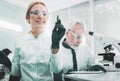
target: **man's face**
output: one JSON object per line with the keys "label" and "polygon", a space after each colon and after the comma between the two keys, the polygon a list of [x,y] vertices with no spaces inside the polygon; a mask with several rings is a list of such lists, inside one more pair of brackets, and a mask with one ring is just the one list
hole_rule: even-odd
{"label": "man's face", "polygon": [[68,43],[72,48],[75,48],[79,46],[83,39],[84,30],[81,26],[80,28],[80,24],[75,24],[73,28],[72,29],[67,31],[67,36],[66,34]]}

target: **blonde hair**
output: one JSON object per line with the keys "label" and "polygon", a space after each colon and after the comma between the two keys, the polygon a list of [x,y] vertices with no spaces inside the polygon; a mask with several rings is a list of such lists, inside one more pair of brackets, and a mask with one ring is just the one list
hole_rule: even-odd
{"label": "blonde hair", "polygon": [[29,13],[32,7],[37,4],[41,4],[46,7],[48,13],[48,10],[46,6],[43,2],[41,2],[38,0],[34,0],[29,4],[26,14],[26,18],[27,20],[30,16]]}

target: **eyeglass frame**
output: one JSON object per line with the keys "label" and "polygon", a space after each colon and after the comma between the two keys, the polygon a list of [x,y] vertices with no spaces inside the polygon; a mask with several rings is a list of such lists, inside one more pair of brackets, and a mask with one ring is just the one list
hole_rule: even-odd
{"label": "eyeglass frame", "polygon": [[35,11],[31,11],[29,12],[29,16],[32,15],[43,15],[44,17],[48,17],[49,14],[45,11],[41,10],[33,10]]}
{"label": "eyeglass frame", "polygon": [[75,39],[80,40],[84,37],[83,36],[77,35],[76,34],[72,32],[73,31],[69,29],[69,32],[73,35]]}

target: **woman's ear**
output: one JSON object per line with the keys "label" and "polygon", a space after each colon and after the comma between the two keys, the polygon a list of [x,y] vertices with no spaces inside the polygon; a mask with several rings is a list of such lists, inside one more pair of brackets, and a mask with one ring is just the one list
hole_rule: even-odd
{"label": "woman's ear", "polygon": [[30,24],[30,17],[27,16],[26,19],[29,24]]}
{"label": "woman's ear", "polygon": [[27,21],[30,25],[30,21],[28,20]]}

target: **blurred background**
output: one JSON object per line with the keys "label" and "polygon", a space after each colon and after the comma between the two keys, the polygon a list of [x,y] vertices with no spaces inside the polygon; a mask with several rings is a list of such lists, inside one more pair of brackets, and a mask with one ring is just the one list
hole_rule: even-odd
{"label": "blurred background", "polygon": [[[45,2],[48,8],[50,16],[49,15],[49,20],[46,27],[47,28],[49,32],[47,33],[51,33],[50,31],[53,29],[55,21],[56,21],[56,16],[59,15],[63,25],[67,28],[69,28],[69,23],[73,21],[74,20],[79,19],[85,22],[86,23],[87,31],[87,32],[90,31],[90,30],[104,35],[107,36],[113,37],[120,40],[120,0],[58,0],[40,0],[44,2]],[[29,32],[30,28],[29,24],[27,23],[25,17],[26,11],[28,4],[33,0],[0,0],[0,49],[7,48],[8,48],[13,51],[14,51],[14,44],[16,39],[21,36]],[[99,52],[104,51],[103,48],[102,44],[98,41],[97,40],[93,40],[90,36],[87,35],[87,42],[89,46],[90,46],[92,51],[96,54],[101,53]]]}

